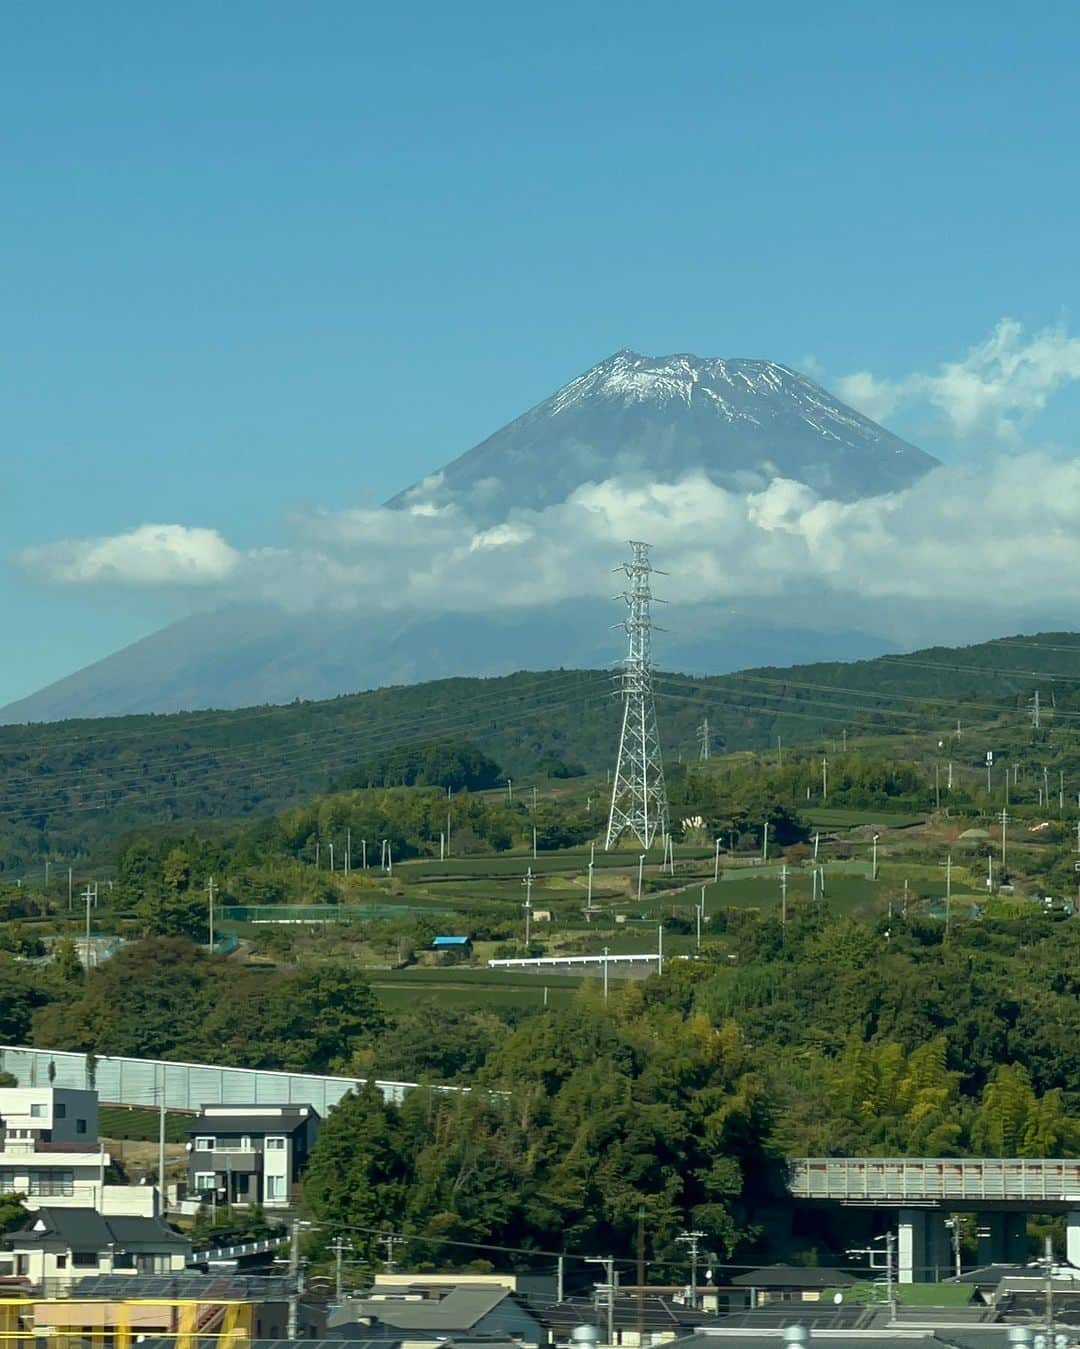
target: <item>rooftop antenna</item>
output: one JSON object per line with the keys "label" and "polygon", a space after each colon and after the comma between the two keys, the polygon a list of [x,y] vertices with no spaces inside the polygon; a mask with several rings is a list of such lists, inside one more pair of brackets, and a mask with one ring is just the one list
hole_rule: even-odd
{"label": "rooftop antenna", "polygon": [[658,831],[665,837],[668,830],[668,806],[652,681],[651,637],[652,631],[650,578],[653,571],[647,543],[631,541],[632,558],[621,566],[629,584],[622,595],[628,610],[623,626],[629,643],[621,678],[624,710],[605,847],[609,851],[624,833],[629,832],[645,850],[650,848]]}

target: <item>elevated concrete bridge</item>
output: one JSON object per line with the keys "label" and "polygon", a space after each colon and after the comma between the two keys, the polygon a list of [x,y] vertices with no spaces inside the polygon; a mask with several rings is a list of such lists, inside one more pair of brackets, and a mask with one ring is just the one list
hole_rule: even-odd
{"label": "elevated concrete bridge", "polygon": [[1026,1216],[1030,1213],[1065,1213],[1068,1262],[1080,1266],[1080,1159],[940,1158],[797,1158],[789,1160],[789,1190],[796,1200],[881,1209],[896,1209],[898,1222],[898,1278],[903,1283],[938,1277],[951,1266],[950,1238],[944,1219],[951,1212],[980,1213],[980,1263],[1017,1262],[1026,1259]]}

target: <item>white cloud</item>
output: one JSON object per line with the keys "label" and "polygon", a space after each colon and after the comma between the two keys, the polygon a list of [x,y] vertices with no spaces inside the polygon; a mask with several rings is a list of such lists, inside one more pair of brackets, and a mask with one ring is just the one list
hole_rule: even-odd
{"label": "white cloud", "polygon": [[149,587],[186,585],[215,586],[227,581],[236,569],[241,556],[215,530],[172,524],[147,524],[115,536],[63,541],[24,550],[16,560],[28,574],[49,582],[72,585],[116,584]]}
{"label": "white cloud", "polygon": [[902,406],[917,403],[929,404],[945,417],[951,431],[965,439],[975,435],[1014,444],[1025,423],[1044,409],[1051,396],[1069,383],[1080,379],[1080,338],[1071,337],[1062,325],[1042,330],[1028,339],[1020,322],[1002,318],[989,337],[972,348],[961,361],[943,363],[936,373],[915,372],[899,380],[881,379],[864,370],[832,381],[840,396],[874,420],[886,418]]}
{"label": "white cloud", "polygon": [[610,570],[625,554],[627,538],[649,538],[657,564],[670,574],[657,588],[677,606],[716,605],[799,626],[868,627],[913,642],[938,637],[949,622],[988,631],[1029,617],[1080,613],[1080,463],[1025,453],[978,465],[940,467],[904,492],[849,503],[820,498],[805,485],[780,478],[750,495],[726,491],[699,474],[671,484],[613,480],[583,486],[564,504],[539,512],[520,512],[500,525],[480,530],[454,505],[431,515],[381,509],[309,514],[295,521],[289,547],[238,553],[212,531],[150,525],[115,538],[53,545],[22,558],[28,570],[60,584],[203,585],[215,600],[261,599],[292,611],[360,608],[409,616],[441,612],[492,613],[551,606],[580,599],[608,599],[615,587]]}

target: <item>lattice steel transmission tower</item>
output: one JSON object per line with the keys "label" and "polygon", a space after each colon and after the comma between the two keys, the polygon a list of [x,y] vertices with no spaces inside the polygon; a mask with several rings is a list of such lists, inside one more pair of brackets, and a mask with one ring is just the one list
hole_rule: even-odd
{"label": "lattice steel transmission tower", "polygon": [[629,642],[621,678],[624,710],[605,848],[609,849],[628,831],[646,851],[651,847],[658,831],[666,838],[668,827],[668,805],[652,683],[651,566],[648,543],[630,541],[634,557],[621,565],[628,584],[622,595],[628,610],[623,626]]}

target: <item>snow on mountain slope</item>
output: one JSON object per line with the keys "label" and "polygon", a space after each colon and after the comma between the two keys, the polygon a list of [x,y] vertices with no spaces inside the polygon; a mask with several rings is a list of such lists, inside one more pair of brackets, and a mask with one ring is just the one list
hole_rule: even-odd
{"label": "snow on mountain slope", "polygon": [[536,509],[561,502],[583,484],[629,474],[668,482],[702,469],[719,485],[735,490],[756,490],[778,475],[804,482],[822,495],[848,500],[904,488],[938,463],[935,459],[848,407],[804,375],[775,362],[676,355],[654,358],[624,349],[589,370],[423,482],[393,498],[392,506],[419,500],[457,498],[477,519],[502,520],[514,507]]}

